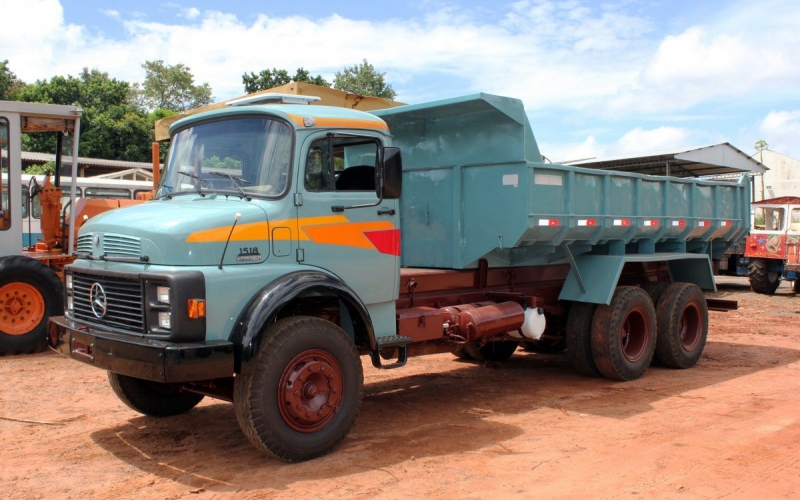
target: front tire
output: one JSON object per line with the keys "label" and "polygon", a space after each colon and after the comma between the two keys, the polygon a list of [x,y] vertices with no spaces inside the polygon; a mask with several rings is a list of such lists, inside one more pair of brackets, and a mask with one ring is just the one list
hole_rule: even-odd
{"label": "front tire", "polygon": [[768,269],[770,261],[767,259],[755,258],[751,258],[748,267],[748,276],[751,288],[755,293],[771,295],[775,293],[780,283],[781,276],[779,272],[775,271],[771,271]]}
{"label": "front tire", "polygon": [[22,256],[0,257],[0,355],[40,352],[47,346],[47,322],[49,317],[63,313],[63,285],[54,271],[37,260]]}
{"label": "front tire", "polygon": [[236,377],[234,387],[234,403],[238,423],[248,440],[259,449],[277,458],[290,462],[308,460],[328,453],[340,443],[354,423],[363,397],[363,372],[358,352],[348,335],[337,325],[315,317],[299,316],[280,320],[269,327],[256,359],[254,369]]}
{"label": "front tire", "polygon": [[656,345],[656,315],[654,306],[647,292],[637,287],[618,287],[613,296],[610,305],[598,305],[593,318],[591,343],[594,361],[601,374],[608,378],[618,380],[633,380],[642,376],[652,361]]}
{"label": "front tire", "polygon": [[656,346],[656,356],[666,366],[674,368],[688,368],[695,365],[700,358],[706,342],[708,331],[708,310],[704,294],[698,286],[690,283],[675,283],[667,288],[659,301],[656,311],[658,326],[658,332]]}
{"label": "front tire", "polygon": [[120,400],[132,409],[142,414],[154,417],[168,417],[185,413],[194,408],[205,396],[189,392],[182,392],[176,387],[168,384],[149,381],[114,373],[108,372],[109,383]]}

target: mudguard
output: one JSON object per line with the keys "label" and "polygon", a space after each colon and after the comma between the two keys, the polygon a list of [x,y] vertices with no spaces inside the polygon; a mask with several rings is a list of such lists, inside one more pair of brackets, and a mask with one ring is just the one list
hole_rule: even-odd
{"label": "mudguard", "polygon": [[358,347],[369,347],[374,345],[374,331],[370,317],[366,307],[359,297],[345,284],[331,275],[313,271],[299,271],[282,276],[265,286],[252,300],[241,315],[229,338],[236,348],[235,371],[239,373],[246,373],[254,367],[253,362],[266,335],[264,326],[272,322],[285,305],[299,298],[335,296],[345,305],[354,325],[355,335],[354,341]]}

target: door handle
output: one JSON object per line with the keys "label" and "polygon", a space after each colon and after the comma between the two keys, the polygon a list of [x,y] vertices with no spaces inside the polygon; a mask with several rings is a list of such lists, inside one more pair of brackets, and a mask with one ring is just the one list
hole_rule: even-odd
{"label": "door handle", "polygon": [[396,214],[396,210],[395,209],[387,208],[382,208],[377,211],[378,216],[379,215],[388,215],[392,216]]}

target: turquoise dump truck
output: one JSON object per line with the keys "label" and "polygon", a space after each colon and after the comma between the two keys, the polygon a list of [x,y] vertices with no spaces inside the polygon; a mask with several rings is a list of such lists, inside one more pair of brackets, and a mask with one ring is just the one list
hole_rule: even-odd
{"label": "turquoise dump truck", "polygon": [[503,361],[519,349],[564,351],[579,374],[629,381],[642,376],[655,355],[669,367],[686,368],[696,364],[706,342],[709,309],[727,310],[736,304],[706,298],[702,290],[715,290],[711,264],[749,228],[749,181],[717,182],[646,176],[544,163],[520,100],[482,94],[366,113],[310,104],[312,97],[271,95],[234,101],[225,109],[192,115],[172,124],[168,163],[154,201],[110,212],[89,220],[79,231],[76,261],[65,270],[65,316],[50,319],[50,346],[75,360],[107,370],[111,388],[124,403],[147,416],[171,416],[189,411],[206,396],[232,401],[240,428],[255,447],[286,461],[301,461],[329,453],[345,436],[356,419],[363,393],[362,354],[380,369],[400,368],[415,355],[451,352],[459,357]]}

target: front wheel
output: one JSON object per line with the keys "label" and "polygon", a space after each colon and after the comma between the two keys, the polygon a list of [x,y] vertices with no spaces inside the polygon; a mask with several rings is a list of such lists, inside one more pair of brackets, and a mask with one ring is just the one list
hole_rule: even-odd
{"label": "front wheel", "polygon": [[780,283],[781,276],[779,272],[774,270],[769,269],[770,260],[766,259],[756,258],[751,258],[748,267],[748,276],[752,291],[757,293],[770,295],[775,293]]}
{"label": "front wheel", "polygon": [[277,458],[291,462],[307,460],[326,454],[336,447],[346,435],[356,419],[363,395],[363,372],[358,352],[348,335],[337,325],[315,317],[300,316],[283,319],[269,326],[252,370],[236,377],[234,385],[234,403],[237,420],[245,436],[259,449]]}
{"label": "front wheel", "polygon": [[156,417],[168,417],[185,413],[194,408],[204,397],[203,395],[182,391],[173,385],[149,381],[114,373],[108,372],[109,383],[120,400],[132,409],[145,415]]}
{"label": "front wheel", "polygon": [[598,370],[605,377],[618,380],[633,380],[642,376],[652,361],[656,345],[656,315],[654,306],[647,292],[637,287],[618,287],[613,296],[610,305],[598,305],[593,318],[591,343],[594,360]]}

